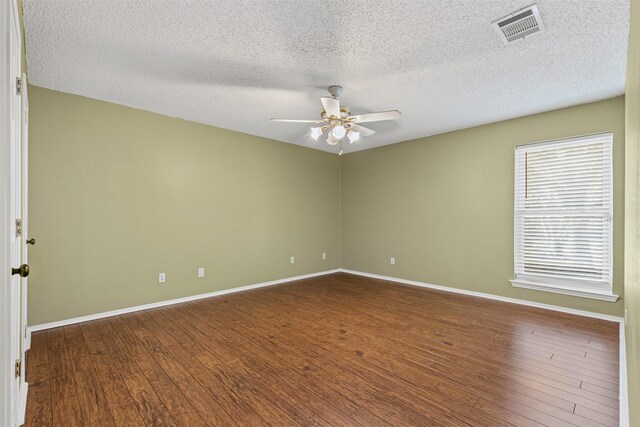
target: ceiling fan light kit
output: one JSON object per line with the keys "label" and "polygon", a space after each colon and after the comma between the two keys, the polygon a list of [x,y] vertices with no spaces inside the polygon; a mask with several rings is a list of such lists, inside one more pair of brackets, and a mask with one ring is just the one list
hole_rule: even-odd
{"label": "ceiling fan light kit", "polygon": [[334,138],[338,139],[342,139],[346,134],[346,130],[344,126],[340,124],[338,124],[333,127],[332,134]]}
{"label": "ceiling fan light kit", "polygon": [[356,123],[360,123],[400,119],[401,113],[397,110],[393,110],[375,113],[371,113],[358,115],[352,115],[350,109],[346,106],[340,105],[338,98],[342,91],[342,86],[334,85],[327,88],[332,97],[320,97],[324,108],[321,112],[321,120],[279,119],[270,119],[273,121],[282,122],[305,123],[319,124],[321,126],[312,126],[310,129],[310,135],[315,141],[327,131],[327,144],[334,146],[340,144],[339,154],[342,154],[342,141],[346,135],[350,143],[356,142],[363,136],[368,136],[373,135],[375,131],[360,125]]}
{"label": "ceiling fan light kit", "polygon": [[360,138],[360,134],[359,132],[354,130],[350,130],[347,134],[348,140],[349,138],[350,143],[356,142]]}
{"label": "ceiling fan light kit", "polygon": [[322,127],[311,127],[311,134],[310,134],[313,139],[316,140],[323,134],[323,130]]}
{"label": "ceiling fan light kit", "polygon": [[327,138],[326,142],[330,145],[333,146],[337,145],[340,141],[339,139],[334,138],[332,134],[330,133],[327,137]]}

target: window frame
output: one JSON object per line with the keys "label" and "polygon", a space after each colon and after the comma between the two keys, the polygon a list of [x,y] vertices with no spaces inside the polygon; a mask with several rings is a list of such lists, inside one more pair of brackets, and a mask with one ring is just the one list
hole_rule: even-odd
{"label": "window frame", "polygon": [[[613,199],[614,195],[613,186],[613,133],[609,132],[599,133],[518,145],[514,149],[514,223],[514,257],[513,278],[509,282],[515,287],[562,294],[614,302],[618,299],[618,295],[613,294],[613,254],[614,216]],[[609,276],[607,282],[564,278],[549,277],[541,275],[518,273],[519,218],[524,214],[518,208],[518,184],[519,170],[518,153],[522,150],[558,145],[569,145],[583,143],[604,138],[607,139],[609,154],[609,169],[610,173],[609,186],[609,207],[586,209],[576,209],[576,212],[582,210],[585,215],[591,210],[594,214],[598,212],[609,220]]]}

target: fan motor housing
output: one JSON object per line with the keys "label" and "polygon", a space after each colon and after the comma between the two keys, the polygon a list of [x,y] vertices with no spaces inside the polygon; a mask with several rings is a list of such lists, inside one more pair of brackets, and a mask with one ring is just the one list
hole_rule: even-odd
{"label": "fan motor housing", "polygon": [[[351,111],[350,110],[347,106],[341,105],[340,107],[341,117],[339,118],[345,118],[351,115]],[[326,112],[325,110],[322,110],[320,115],[322,119],[329,119],[329,117]]]}

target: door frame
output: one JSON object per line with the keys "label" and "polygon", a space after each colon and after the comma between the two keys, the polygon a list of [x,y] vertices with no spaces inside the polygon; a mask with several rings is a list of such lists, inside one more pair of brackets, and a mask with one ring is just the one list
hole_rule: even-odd
{"label": "door frame", "polygon": [[2,1],[0,5],[0,19],[2,31],[2,41],[0,45],[0,425],[10,425],[12,416],[11,399],[12,376],[10,372],[11,360],[11,332],[9,276],[10,272],[9,237],[11,231],[9,225],[10,185],[10,120],[9,115],[10,95],[9,72],[9,23],[12,18],[10,3]]}
{"label": "door frame", "polygon": [[[27,388],[24,379],[24,335],[21,330],[23,322],[22,316],[23,292],[21,281],[11,274],[11,268],[22,259],[22,246],[24,242],[24,236],[16,237],[16,225],[14,218],[21,218],[23,207],[20,200],[24,190],[21,186],[21,159],[23,152],[21,134],[23,105],[17,94],[17,77],[22,78],[22,35],[17,0],[0,1],[0,21],[2,29],[2,41],[0,45],[0,425],[15,426],[23,423]],[[21,370],[19,378],[15,375],[15,359],[21,359]],[[12,131],[12,117],[15,121],[15,126]],[[27,84],[23,79],[20,84]]]}
{"label": "door frame", "polygon": [[[21,207],[22,233],[20,241],[21,248],[20,259],[21,264],[28,264],[28,250],[29,246],[26,243],[29,234],[28,219],[28,123],[29,113],[28,90],[26,75],[22,69],[21,78],[22,85],[21,90],[20,111],[21,117],[20,124],[21,130],[20,134],[21,184],[20,188],[21,196]],[[29,385],[26,381],[26,370],[27,362],[26,353],[30,346],[30,334],[27,333],[27,309],[28,287],[28,276],[20,279],[20,324],[19,335],[21,368],[20,377],[17,424],[22,425],[25,421],[28,390]]]}

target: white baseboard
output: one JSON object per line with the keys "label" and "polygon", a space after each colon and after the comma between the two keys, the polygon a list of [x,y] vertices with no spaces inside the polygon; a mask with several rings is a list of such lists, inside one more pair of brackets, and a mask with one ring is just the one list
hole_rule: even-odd
{"label": "white baseboard", "polygon": [[616,322],[622,322],[623,318],[621,317],[574,309],[558,306],[534,302],[513,298],[500,296],[491,294],[444,286],[380,275],[357,271],[346,269],[339,269],[342,272],[372,278],[437,290],[442,291],[455,293],[483,298],[523,305],[550,310],[577,315],[587,317]]}
{"label": "white baseboard", "polygon": [[629,415],[628,389],[626,348],[625,323],[623,320],[620,324],[619,340],[620,346],[620,377],[619,384],[620,390],[619,394],[620,416],[620,427],[629,427],[630,422]]}
{"label": "white baseboard", "polygon": [[335,269],[320,272],[297,276],[270,281],[201,294],[141,305],[84,316],[31,326],[28,327],[28,340],[30,343],[30,337],[32,332],[55,328],[88,321],[139,311],[202,299],[255,289],[265,287],[271,286],[304,279],[336,273],[341,270]]}

